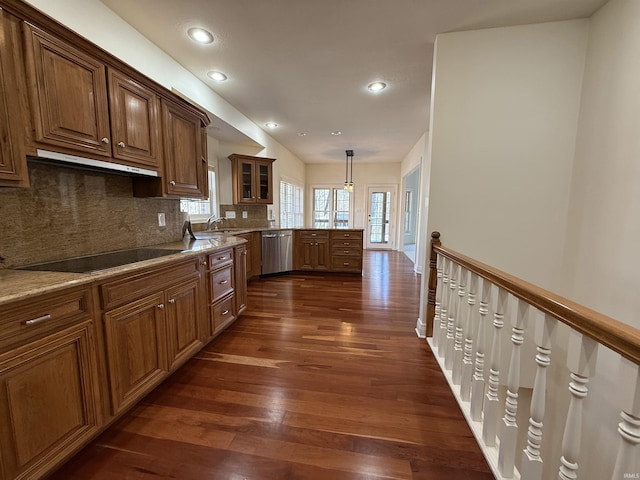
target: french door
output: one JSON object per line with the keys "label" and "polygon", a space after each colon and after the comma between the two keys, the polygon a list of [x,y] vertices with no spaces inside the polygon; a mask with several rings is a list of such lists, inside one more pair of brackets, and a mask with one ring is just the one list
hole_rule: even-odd
{"label": "french door", "polygon": [[382,186],[369,186],[367,190],[367,205],[368,221],[365,248],[370,249],[393,249],[395,242],[395,230],[396,210],[397,188],[395,185],[384,185]]}

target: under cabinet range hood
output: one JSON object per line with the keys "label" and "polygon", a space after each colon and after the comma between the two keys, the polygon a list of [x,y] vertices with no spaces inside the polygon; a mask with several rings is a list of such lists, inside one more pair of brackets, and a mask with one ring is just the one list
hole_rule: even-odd
{"label": "under cabinet range hood", "polygon": [[108,161],[82,157],[45,150],[37,149],[37,157],[29,157],[31,160],[51,162],[67,166],[80,168],[97,171],[103,171],[107,170],[111,173],[123,175],[136,175],[152,177],[158,177],[158,171],[136,167]]}

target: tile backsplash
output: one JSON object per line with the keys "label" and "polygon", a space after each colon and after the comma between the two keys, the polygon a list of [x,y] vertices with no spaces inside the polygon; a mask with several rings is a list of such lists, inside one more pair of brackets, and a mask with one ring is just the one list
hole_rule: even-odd
{"label": "tile backsplash", "polygon": [[[176,199],[146,198],[134,198],[132,192],[132,181],[130,177],[29,162],[30,189],[0,188],[0,268],[11,267],[114,250],[132,248],[180,240],[183,221],[186,217],[180,210],[180,202]],[[165,213],[166,227],[158,227],[158,213]]]}
{"label": "tile backsplash", "polygon": [[[220,204],[220,216],[224,219],[220,228],[262,228],[268,226],[267,213],[267,205],[224,205]],[[235,219],[229,219],[227,213],[230,212],[235,212]],[[247,212],[247,219],[243,218],[243,212]]]}

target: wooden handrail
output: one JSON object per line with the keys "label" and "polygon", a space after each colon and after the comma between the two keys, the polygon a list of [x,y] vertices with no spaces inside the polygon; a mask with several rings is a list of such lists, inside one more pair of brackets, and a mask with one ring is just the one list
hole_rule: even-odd
{"label": "wooden handrail", "polygon": [[[640,364],[640,330],[553,293],[445,247],[441,245],[439,232],[433,232],[431,243],[430,269],[427,316],[427,330],[428,334],[433,331],[433,320],[435,312],[435,297],[437,278],[436,263],[437,253],[470,271],[488,280],[493,284],[505,290],[514,296],[525,301],[542,312],[550,315],[577,331],[593,339],[631,361]],[[432,278],[434,285],[432,290]]]}

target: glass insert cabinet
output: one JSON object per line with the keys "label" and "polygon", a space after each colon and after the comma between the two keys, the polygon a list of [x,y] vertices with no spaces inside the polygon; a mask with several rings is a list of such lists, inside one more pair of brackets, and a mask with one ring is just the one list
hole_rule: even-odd
{"label": "glass insert cabinet", "polygon": [[228,157],[232,163],[233,191],[233,204],[273,204],[273,198],[272,164],[276,159],[237,154],[234,153]]}

